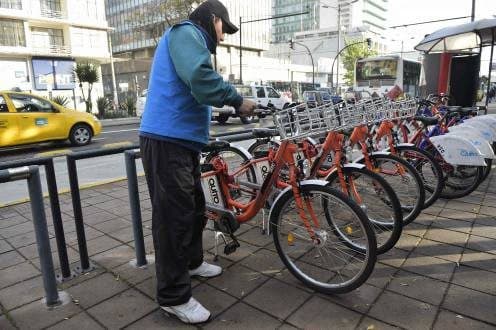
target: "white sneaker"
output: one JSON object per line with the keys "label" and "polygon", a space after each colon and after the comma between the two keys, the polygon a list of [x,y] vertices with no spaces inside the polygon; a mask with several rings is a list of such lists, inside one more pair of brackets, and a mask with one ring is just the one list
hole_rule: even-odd
{"label": "white sneaker", "polygon": [[216,265],[210,264],[204,261],[198,268],[189,271],[190,276],[199,276],[203,277],[208,278],[219,276],[222,272],[222,268],[221,267]]}
{"label": "white sneaker", "polygon": [[195,299],[192,296],[187,303],[181,305],[173,306],[160,306],[164,311],[170,314],[177,316],[182,322],[190,324],[202,323],[208,321],[211,315],[209,311],[205,308]]}

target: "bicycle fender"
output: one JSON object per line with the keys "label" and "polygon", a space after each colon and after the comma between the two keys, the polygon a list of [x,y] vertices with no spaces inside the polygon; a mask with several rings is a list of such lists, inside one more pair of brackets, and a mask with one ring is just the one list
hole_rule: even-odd
{"label": "bicycle fender", "polygon": [[463,137],[451,134],[448,134],[436,136],[430,138],[431,142],[446,162],[452,165],[481,166],[486,166],[483,155],[480,152],[472,143]]}
{"label": "bicycle fender", "polygon": [[476,131],[461,130],[457,130],[448,134],[452,135],[459,136],[466,139],[476,147],[479,151],[484,157],[484,158],[495,159],[495,155],[490,143],[490,142],[485,139],[480,132]]}
{"label": "bicycle fender", "polygon": [[348,163],[343,165],[343,168],[348,168],[363,169],[365,167],[367,167],[363,164],[357,163]]}
{"label": "bicycle fender", "polygon": [[[391,153],[389,151],[385,150],[381,151],[375,151],[370,154],[371,156],[378,155],[390,155]],[[364,157],[365,156],[361,155],[359,157],[354,160],[353,159],[353,163],[360,163],[364,161]]]}
{"label": "bicycle fender", "polygon": [[489,141],[492,143],[492,142],[496,141],[496,126],[493,127],[491,124],[491,121],[485,120],[487,121],[483,121],[479,119],[480,120],[475,120],[467,121],[460,125],[458,126],[468,125],[475,128],[480,133]]}
{"label": "bicycle fender", "polygon": [[236,146],[231,144],[231,147],[236,149],[245,156],[246,156],[248,160],[251,160],[253,157],[245,148],[240,146]]}
{"label": "bicycle fender", "polygon": [[397,148],[406,147],[414,147],[415,145],[411,143],[400,143],[396,145]]}
{"label": "bicycle fender", "polygon": [[[276,206],[281,197],[285,195],[287,192],[291,191],[292,187],[290,186],[282,190],[276,198],[272,204],[271,209],[270,208],[268,219],[271,219],[272,214],[275,204]],[[327,181],[321,180],[312,179],[310,180],[304,180],[300,182],[300,186],[308,185],[310,184],[324,186],[328,185]]]}

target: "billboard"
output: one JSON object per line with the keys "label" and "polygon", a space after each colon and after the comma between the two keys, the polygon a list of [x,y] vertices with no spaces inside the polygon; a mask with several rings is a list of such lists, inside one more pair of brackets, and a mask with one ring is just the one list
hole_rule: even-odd
{"label": "billboard", "polygon": [[73,71],[75,66],[75,61],[67,59],[47,58],[33,58],[32,63],[34,79],[34,88],[37,90],[66,90],[75,88],[75,80]]}

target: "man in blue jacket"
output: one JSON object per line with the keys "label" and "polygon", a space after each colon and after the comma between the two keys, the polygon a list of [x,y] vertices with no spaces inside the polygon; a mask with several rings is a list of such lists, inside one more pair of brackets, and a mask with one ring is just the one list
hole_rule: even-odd
{"label": "man in blue jacket", "polygon": [[222,273],[221,267],[203,262],[202,234],[206,221],[204,216],[205,202],[200,181],[199,153],[208,141],[211,116],[211,106],[221,107],[225,105],[233,106],[241,116],[252,115],[257,104],[241,97],[233,86],[226,82],[212,67],[211,54],[215,54],[216,47],[224,38],[224,33],[232,34],[239,30],[230,22],[227,10],[218,0],[206,0],[190,16],[188,20],[174,26],[167,31],[159,42],[152,65],[147,100],[140,128],[140,140],[141,154],[152,205],[152,230],[155,253],[157,284],[157,301],[163,310],[176,316],[185,323],[199,323],[207,321],[211,313],[192,297],[190,276],[214,277]]}

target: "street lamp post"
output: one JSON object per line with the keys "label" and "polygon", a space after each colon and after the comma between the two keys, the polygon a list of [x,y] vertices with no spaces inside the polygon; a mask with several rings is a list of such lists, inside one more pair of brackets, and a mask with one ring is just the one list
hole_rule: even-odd
{"label": "street lamp post", "polygon": [[[371,38],[368,38],[364,41],[359,41],[348,45],[342,48],[337,54],[334,58],[331,68],[331,89],[335,88],[334,87],[333,80],[333,75],[334,65],[337,59],[342,52],[349,47],[358,44],[367,42],[369,49],[371,45]],[[338,84],[338,79],[337,82]]]}
{"label": "street lamp post", "polygon": [[313,89],[315,89],[315,73],[314,60],[312,54],[310,50],[305,44],[298,42],[297,42],[292,39],[290,39],[289,42],[290,48],[293,49],[294,49],[294,44],[297,44],[305,48],[307,51],[311,59],[312,65],[312,81]]}
{"label": "street lamp post", "polygon": [[[338,18],[337,23],[338,32],[337,45],[337,61],[338,59],[337,73],[336,88],[338,87],[339,81],[339,58],[340,50],[341,30],[341,14],[342,4],[340,3],[339,2],[337,7],[334,7],[327,5],[322,6],[325,8],[329,8],[336,9],[338,14],[337,17]],[[333,70],[331,68],[331,85],[333,88],[333,77],[332,72]],[[354,3],[358,2],[358,0],[354,0],[346,4],[346,5],[350,5]]]}
{"label": "street lamp post", "polygon": [[117,112],[119,100],[118,102],[118,96],[116,84],[115,70],[114,66],[113,53],[112,46],[111,35],[112,34],[108,33],[110,31],[112,31],[116,29],[112,27],[108,27],[107,30],[108,46],[109,48],[110,57],[111,77],[112,82],[113,98],[113,107],[115,112],[116,110]]}

